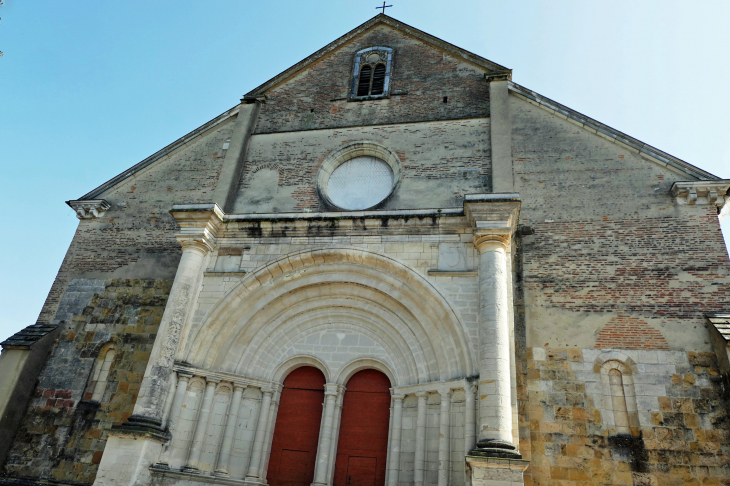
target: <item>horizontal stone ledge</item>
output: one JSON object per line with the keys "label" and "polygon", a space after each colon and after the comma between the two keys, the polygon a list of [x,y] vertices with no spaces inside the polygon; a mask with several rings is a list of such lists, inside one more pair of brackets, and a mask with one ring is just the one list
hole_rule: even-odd
{"label": "horizontal stone ledge", "polygon": [[468,270],[442,270],[430,269],[426,272],[429,276],[440,277],[474,277],[478,276],[478,272],[476,269]]}
{"label": "horizontal stone ledge", "polygon": [[204,271],[204,277],[242,277],[246,276],[248,272],[244,271],[217,272],[215,271]]}

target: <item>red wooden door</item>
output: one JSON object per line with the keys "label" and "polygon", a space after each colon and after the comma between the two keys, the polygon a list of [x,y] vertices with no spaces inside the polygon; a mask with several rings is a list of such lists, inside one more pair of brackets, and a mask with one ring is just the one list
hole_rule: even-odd
{"label": "red wooden door", "polygon": [[301,367],[289,374],[285,380],[275,424],[274,434],[267,476],[268,483],[272,486],[310,486],[313,480],[324,394],[325,377],[318,369],[311,367]]}
{"label": "red wooden door", "polygon": [[346,385],[338,444],[334,480],[334,486],[383,486],[385,481],[390,400],[389,389],[391,385],[388,378],[382,373],[376,370],[364,370],[353,375]]}
{"label": "red wooden door", "polygon": [[350,456],[348,460],[347,481],[348,486],[375,486],[377,471],[377,457],[364,457]]}

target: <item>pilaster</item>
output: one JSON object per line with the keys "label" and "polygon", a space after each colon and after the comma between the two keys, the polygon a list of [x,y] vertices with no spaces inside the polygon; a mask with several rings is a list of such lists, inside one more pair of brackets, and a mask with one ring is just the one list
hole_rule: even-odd
{"label": "pilaster", "polygon": [[229,210],[235,198],[250,138],[254,130],[263,99],[259,100],[247,100],[241,102],[229,144],[213,196],[213,202],[225,210]]}
{"label": "pilaster", "polygon": [[509,83],[510,73],[505,72],[501,73],[492,73],[484,76],[489,85],[490,101],[490,133],[492,168],[492,192],[511,192],[515,190],[511,137],[512,125],[511,113],[509,107]]}

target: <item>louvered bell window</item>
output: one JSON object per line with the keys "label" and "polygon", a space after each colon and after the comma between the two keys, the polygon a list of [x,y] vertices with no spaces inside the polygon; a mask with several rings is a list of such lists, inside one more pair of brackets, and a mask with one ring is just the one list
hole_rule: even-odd
{"label": "louvered bell window", "polygon": [[351,98],[356,99],[360,98],[383,97],[388,96],[390,81],[390,73],[392,57],[392,49],[387,47],[372,47],[360,51],[356,54],[355,63],[355,77],[351,94]]}

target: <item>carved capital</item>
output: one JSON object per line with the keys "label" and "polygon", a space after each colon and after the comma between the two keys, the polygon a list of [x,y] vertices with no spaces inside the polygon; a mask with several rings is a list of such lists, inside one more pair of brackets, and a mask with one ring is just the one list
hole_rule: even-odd
{"label": "carved capital", "polygon": [[681,205],[713,205],[720,209],[728,204],[730,185],[730,179],[712,180],[681,182],[675,182],[672,186],[671,191],[677,203]]}
{"label": "carved capital", "polygon": [[466,195],[464,203],[464,213],[473,226],[474,230],[474,245],[480,253],[487,251],[493,251],[497,249],[505,249],[509,250],[512,236],[516,230],[519,218],[520,203],[518,194],[490,194],[486,195]]}
{"label": "carved capital", "polygon": [[512,231],[499,231],[479,230],[474,232],[473,239],[473,243],[478,252],[482,253],[486,251],[507,250],[510,248]]}
{"label": "carved capital", "polygon": [[204,235],[198,238],[185,236],[176,235],[177,238],[182,248],[183,252],[188,251],[199,251],[204,255],[213,250],[214,246],[213,239]]}
{"label": "carved capital", "polygon": [[221,228],[224,214],[217,204],[188,204],[184,205],[174,205],[170,212],[180,226],[180,232],[174,235],[183,248],[183,251],[190,249],[199,251],[205,254],[215,248],[215,241]]}
{"label": "carved capital", "polygon": [[110,203],[103,199],[95,199],[91,200],[71,200],[66,202],[76,213],[77,218],[81,220],[86,219],[90,219],[102,217],[111,206]]}
{"label": "carved capital", "polygon": [[330,396],[338,396],[343,393],[345,389],[343,386],[333,383],[328,383],[324,385],[325,393],[325,395]]}

